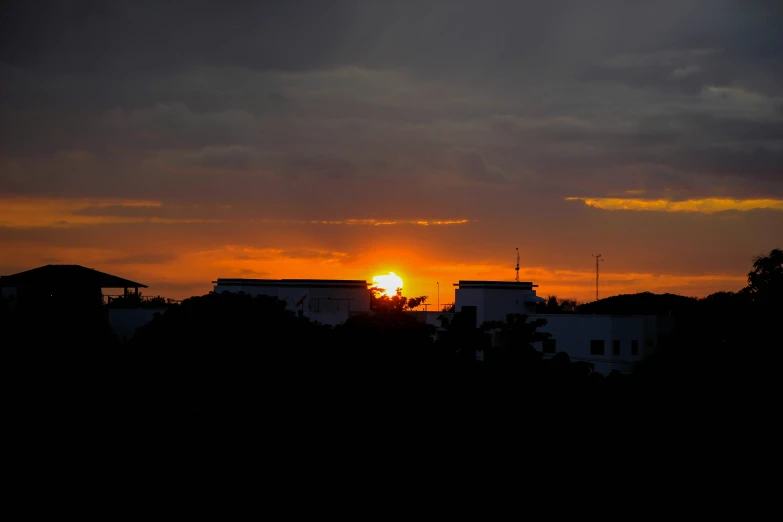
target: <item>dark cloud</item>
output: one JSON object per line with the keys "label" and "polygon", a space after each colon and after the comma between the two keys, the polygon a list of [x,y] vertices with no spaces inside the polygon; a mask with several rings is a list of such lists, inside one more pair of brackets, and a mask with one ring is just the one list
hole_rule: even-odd
{"label": "dark cloud", "polygon": [[92,73],[108,70],[162,70],[168,67],[215,62],[229,65],[242,64],[282,70],[319,65],[330,50],[331,45],[309,46],[318,41],[325,43],[333,41],[341,16],[339,3],[326,4],[315,1],[298,2],[295,6],[283,1],[271,1],[255,4],[233,1],[194,0],[185,8],[179,3],[170,1],[152,2],[83,1],[65,2],[53,0],[32,5],[24,2],[12,2],[4,10],[3,50],[0,59],[12,64],[35,65],[62,70]]}
{"label": "dark cloud", "polygon": [[[783,3],[771,1],[707,0],[650,2],[453,0],[373,2],[359,0],[251,2],[195,0],[191,2],[39,1],[2,3],[0,23],[0,194],[73,198],[143,199],[162,202],[161,207],[91,206],[77,212],[84,215],[177,220],[212,220],[233,223],[226,229],[213,224],[157,224],[150,243],[176,242],[178,233],[203,235],[211,246],[225,238],[244,239],[238,223],[258,219],[340,219],[449,218],[506,222],[510,208],[524,208],[528,220],[547,210],[551,227],[568,227],[584,213],[562,199],[568,196],[610,196],[638,189],[653,197],[783,197],[780,166],[783,162]],[[84,229],[52,232],[0,228],[0,239],[78,244],[119,241],[108,231],[149,225],[94,226],[91,241],[80,237]],[[463,245],[465,230],[445,229],[437,233]],[[334,243],[357,241],[359,232],[343,230]],[[318,238],[323,232],[301,233],[297,240]],[[348,248],[321,245],[328,252]],[[259,236],[272,232],[258,224]]]}
{"label": "dark cloud", "polygon": [[707,147],[676,151],[672,156],[673,162],[688,171],[707,173],[721,175],[735,175],[743,173],[750,177],[756,177],[780,183],[783,172],[783,150],[759,145],[754,147],[738,150],[732,147]]}
{"label": "dark cloud", "polygon": [[284,257],[301,259],[344,260],[347,258],[347,254],[339,252],[332,252],[304,249],[300,249],[298,250],[283,251],[279,254]]}
{"label": "dark cloud", "polygon": [[238,271],[238,274],[244,277],[253,278],[267,278],[271,275],[269,272],[261,271],[250,269],[242,269]]}
{"label": "dark cloud", "polygon": [[482,153],[475,150],[469,149],[467,150],[459,150],[454,152],[457,162],[462,173],[469,178],[478,181],[494,183],[502,183],[507,181],[503,170],[497,166],[490,164]]}
{"label": "dark cloud", "polygon": [[146,253],[142,254],[132,254],[120,257],[112,258],[106,260],[107,264],[118,265],[127,265],[150,264],[162,264],[177,259],[177,256],[172,254],[154,253]]}
{"label": "dark cloud", "polygon": [[292,160],[285,169],[287,174],[296,177],[310,177],[332,179],[340,179],[351,177],[356,173],[357,165],[346,158],[328,157],[311,157]]}

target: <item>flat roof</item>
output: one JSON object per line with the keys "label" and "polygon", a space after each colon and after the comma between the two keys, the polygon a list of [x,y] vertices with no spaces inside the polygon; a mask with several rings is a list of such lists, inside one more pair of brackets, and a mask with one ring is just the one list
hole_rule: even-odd
{"label": "flat roof", "polygon": [[556,314],[541,313],[531,314],[531,317],[545,316],[548,317],[579,317],[608,318],[658,318],[658,316],[651,314],[596,314],[576,312],[566,312],[564,313],[554,313]]}
{"label": "flat roof", "polygon": [[469,287],[503,289],[531,289],[539,286],[531,282],[501,281],[488,281],[466,280],[462,280],[452,285],[458,287],[462,286]]}
{"label": "flat roof", "polygon": [[298,287],[338,287],[367,288],[369,285],[366,280],[344,280],[322,279],[254,279],[232,278],[219,278],[212,284],[228,286],[264,286],[268,287],[273,286]]}

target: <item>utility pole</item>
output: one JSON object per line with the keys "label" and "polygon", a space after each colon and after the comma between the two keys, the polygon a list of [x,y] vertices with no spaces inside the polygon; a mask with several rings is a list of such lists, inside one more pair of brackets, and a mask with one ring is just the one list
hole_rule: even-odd
{"label": "utility pole", "polygon": [[516,265],[515,269],[516,271],[515,282],[519,282],[520,259],[518,247],[516,249]]}
{"label": "utility pole", "polygon": [[440,312],[439,297],[440,296],[439,291],[439,282],[436,282],[438,290],[437,301],[437,311]]}
{"label": "utility pole", "polygon": [[596,261],[596,301],[600,300],[599,299],[599,261],[602,262],[604,261],[601,254],[597,254],[599,255],[592,255],[592,257],[595,257]]}

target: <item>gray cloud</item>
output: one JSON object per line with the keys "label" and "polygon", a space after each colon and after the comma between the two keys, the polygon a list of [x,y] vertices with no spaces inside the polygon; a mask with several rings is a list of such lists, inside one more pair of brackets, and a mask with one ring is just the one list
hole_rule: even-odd
{"label": "gray cloud", "polygon": [[522,198],[559,197],[585,188],[603,194],[626,188],[671,189],[702,195],[727,182],[739,193],[778,195],[783,136],[781,7],[775,2],[714,1],[634,3],[607,0],[598,2],[447,1],[417,2],[318,1],[246,3],[197,0],[184,7],[174,2],[13,2],[4,4],[0,41],[0,193],[140,197],[187,202],[258,204],[273,213],[295,194],[298,202],[316,212],[330,211],[371,197],[378,209],[394,208],[399,191],[378,189],[404,180],[410,193],[434,183],[459,185],[457,178],[527,187]]}
{"label": "gray cloud", "polygon": [[454,152],[457,162],[462,173],[469,178],[477,181],[501,183],[506,181],[505,174],[502,169],[489,163],[481,152],[471,149],[466,150],[459,150]]}
{"label": "gray cloud", "polygon": [[307,157],[290,161],[285,171],[288,175],[296,177],[314,178],[341,179],[351,177],[355,174],[357,167],[354,162],[341,158],[324,156],[326,157]]}
{"label": "gray cloud", "polygon": [[165,253],[145,253],[143,254],[132,254],[121,257],[111,258],[106,261],[108,264],[119,265],[154,264],[162,264],[173,260],[177,258],[176,255]]}

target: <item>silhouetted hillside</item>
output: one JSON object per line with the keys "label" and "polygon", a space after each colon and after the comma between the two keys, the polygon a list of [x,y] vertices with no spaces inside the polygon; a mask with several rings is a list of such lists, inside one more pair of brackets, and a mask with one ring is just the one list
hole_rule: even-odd
{"label": "silhouetted hillside", "polygon": [[602,299],[598,301],[578,305],[577,312],[583,314],[633,315],[679,316],[684,313],[693,313],[699,303],[698,299],[669,293],[663,294],[656,294],[649,292],[633,294],[623,294]]}

